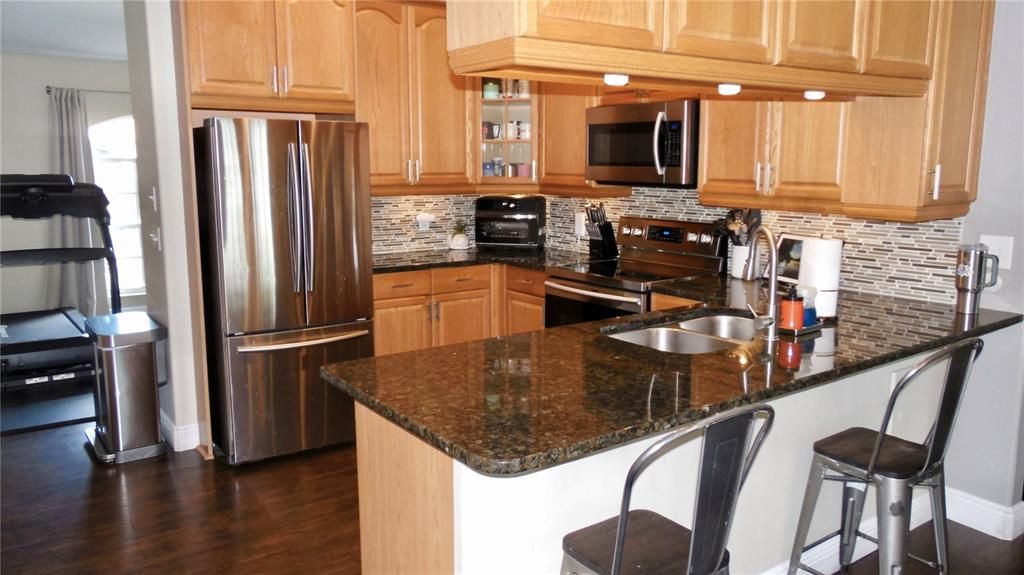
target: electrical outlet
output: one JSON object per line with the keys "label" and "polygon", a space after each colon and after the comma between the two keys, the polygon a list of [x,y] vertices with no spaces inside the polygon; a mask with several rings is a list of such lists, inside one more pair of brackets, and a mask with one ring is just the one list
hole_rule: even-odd
{"label": "electrical outlet", "polygon": [[575,215],[575,232],[576,236],[581,237],[587,237],[588,235],[586,228],[586,214],[583,212],[576,212]]}
{"label": "electrical outlet", "polygon": [[1004,270],[1009,270],[1012,266],[1013,236],[989,235],[982,234],[979,238],[980,243],[985,244],[988,248],[988,253],[999,257],[999,269]]}

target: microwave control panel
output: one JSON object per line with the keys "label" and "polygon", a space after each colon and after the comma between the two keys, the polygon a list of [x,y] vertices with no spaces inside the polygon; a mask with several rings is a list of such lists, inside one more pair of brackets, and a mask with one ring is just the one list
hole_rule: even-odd
{"label": "microwave control panel", "polygon": [[681,164],[681,152],[682,142],[681,137],[682,123],[679,121],[671,121],[667,123],[667,160],[665,165],[669,167],[679,167]]}

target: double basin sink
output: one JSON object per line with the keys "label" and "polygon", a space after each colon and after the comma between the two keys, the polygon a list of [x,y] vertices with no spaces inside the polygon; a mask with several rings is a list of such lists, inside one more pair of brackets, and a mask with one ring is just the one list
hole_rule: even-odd
{"label": "double basin sink", "polygon": [[682,354],[699,354],[723,351],[752,341],[756,335],[758,326],[754,319],[739,316],[725,315],[711,315],[678,322],[676,322],[609,335],[611,338],[661,351]]}

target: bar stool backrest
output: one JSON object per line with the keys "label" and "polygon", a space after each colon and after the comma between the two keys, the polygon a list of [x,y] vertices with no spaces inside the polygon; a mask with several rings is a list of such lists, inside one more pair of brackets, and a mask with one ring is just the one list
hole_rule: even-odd
{"label": "bar stool backrest", "polygon": [[939,466],[944,459],[960,402],[974,362],[983,349],[984,342],[979,338],[972,338],[949,346],[929,356],[914,366],[896,385],[890,397],[867,471],[869,475],[873,473],[885,436],[894,407],[900,393],[928,369],[948,359],[949,361],[936,415],[925,443],[928,449],[927,458],[919,474],[926,475]]}
{"label": "bar stool backrest", "polygon": [[[700,455],[700,464],[687,573],[697,575],[713,573],[722,561],[725,552],[737,498],[755,457],[772,425],[774,409],[768,405],[756,404],[723,413],[670,434],[653,444],[636,459],[627,474],[619,519],[611,574],[619,575],[627,526],[630,499],[634,483],[643,471],[659,458],[703,431],[704,437]],[[750,441],[755,420],[763,413],[764,419],[754,439]]]}

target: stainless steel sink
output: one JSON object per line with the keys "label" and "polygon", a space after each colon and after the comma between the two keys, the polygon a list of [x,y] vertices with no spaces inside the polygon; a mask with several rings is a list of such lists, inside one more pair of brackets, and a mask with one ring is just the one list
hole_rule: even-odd
{"label": "stainless steel sink", "polygon": [[756,332],[754,320],[750,318],[724,315],[713,315],[680,322],[676,325],[680,329],[721,338],[748,341],[753,339]]}
{"label": "stainless steel sink", "polygon": [[665,352],[684,354],[700,354],[726,350],[751,341],[756,334],[755,323],[753,319],[735,316],[713,315],[690,320],[609,335],[611,338]]}

